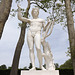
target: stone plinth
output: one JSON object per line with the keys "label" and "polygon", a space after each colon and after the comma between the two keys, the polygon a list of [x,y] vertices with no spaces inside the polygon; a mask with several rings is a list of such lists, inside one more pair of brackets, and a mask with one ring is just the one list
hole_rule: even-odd
{"label": "stone plinth", "polygon": [[28,71],[22,70],[21,73],[21,75],[59,75],[59,70],[48,70],[50,71],[46,70],[46,71],[39,70],[35,71],[37,70],[32,71]]}

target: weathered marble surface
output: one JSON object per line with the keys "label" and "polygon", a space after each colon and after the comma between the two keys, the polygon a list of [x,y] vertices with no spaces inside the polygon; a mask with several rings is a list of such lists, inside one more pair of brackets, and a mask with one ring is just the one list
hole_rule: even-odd
{"label": "weathered marble surface", "polygon": [[[34,47],[34,43],[36,48],[37,53],[37,57],[39,62],[39,67],[43,70],[45,70],[45,69],[42,64],[42,59],[44,56],[46,66],[46,70],[51,70],[55,70],[55,67],[53,62],[53,58],[50,47],[48,41],[47,43],[45,39],[52,33],[52,32],[54,24],[54,21],[51,21],[49,18],[46,25],[45,22],[45,20],[40,18],[38,18],[39,13],[39,9],[37,8],[33,8],[31,14],[32,12],[32,15],[33,19],[29,19],[25,17],[24,18],[21,14],[21,9],[19,3],[18,6],[18,19],[24,22],[30,23],[28,24],[30,25],[29,28],[27,35],[27,40],[30,52],[29,55],[30,53],[30,58],[32,65],[32,69],[30,70],[35,70],[35,62]],[[44,53],[41,52],[41,46],[42,44],[43,48]],[[42,33],[42,38],[41,36]],[[49,31],[50,29],[50,33]]]}
{"label": "weathered marble surface", "polygon": [[21,75],[59,75],[59,71],[57,70],[49,70],[51,71],[46,70],[46,71],[41,70],[35,71],[37,70],[31,71],[26,71],[22,70],[21,73]]}

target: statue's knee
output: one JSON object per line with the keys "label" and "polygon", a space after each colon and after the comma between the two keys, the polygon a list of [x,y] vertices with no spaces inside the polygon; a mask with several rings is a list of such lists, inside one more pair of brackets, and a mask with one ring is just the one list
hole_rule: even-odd
{"label": "statue's knee", "polygon": [[30,52],[34,53],[32,52],[34,52],[33,48],[30,48]]}
{"label": "statue's knee", "polygon": [[40,53],[41,53],[41,49],[39,48],[37,48],[37,52]]}
{"label": "statue's knee", "polygon": [[36,47],[37,50],[41,50],[41,48],[40,47]]}

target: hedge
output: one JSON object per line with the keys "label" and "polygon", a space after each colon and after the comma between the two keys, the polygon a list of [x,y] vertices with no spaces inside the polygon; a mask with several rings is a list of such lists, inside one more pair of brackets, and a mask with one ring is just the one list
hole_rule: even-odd
{"label": "hedge", "polygon": [[74,75],[73,72],[73,70],[71,69],[60,69],[59,71],[59,75]]}
{"label": "hedge", "polygon": [[[73,70],[71,69],[60,69],[59,71],[59,75],[74,75],[73,72]],[[10,69],[6,70],[0,70],[0,75],[10,75]],[[18,70],[18,75],[20,75],[21,70]]]}

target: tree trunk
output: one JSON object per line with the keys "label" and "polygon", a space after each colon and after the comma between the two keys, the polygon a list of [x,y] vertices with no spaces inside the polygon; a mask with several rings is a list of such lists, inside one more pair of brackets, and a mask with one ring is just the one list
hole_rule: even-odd
{"label": "tree trunk", "polygon": [[73,57],[73,65],[74,75],[75,75],[75,28],[74,31],[74,46]]}
{"label": "tree trunk", "polygon": [[3,31],[5,23],[7,20],[10,12],[12,1],[13,0],[1,0],[0,5],[0,40],[1,38]]}
{"label": "tree trunk", "polygon": [[73,65],[74,75],[75,75],[75,42],[73,41],[75,41],[74,28],[73,13],[72,15],[71,3],[70,0],[65,0],[66,12],[67,17],[67,21],[68,33],[69,37],[70,49],[72,61]]}
{"label": "tree trunk", "polygon": [[[27,23],[22,23],[21,31],[19,40],[18,41],[15,51],[15,52],[14,56],[11,70],[10,75],[18,75],[18,68],[20,56],[21,52],[24,42],[25,36],[26,24]],[[28,7],[27,8],[24,16],[27,17],[28,17],[28,13],[30,8],[30,0],[28,0]]]}
{"label": "tree trunk", "polygon": [[21,29],[20,37],[17,44],[15,51],[14,58],[13,57],[13,62],[10,75],[19,75],[17,74],[18,72],[19,59],[20,57],[22,47],[24,43],[25,33],[26,27],[26,23],[25,26],[22,26]]}

